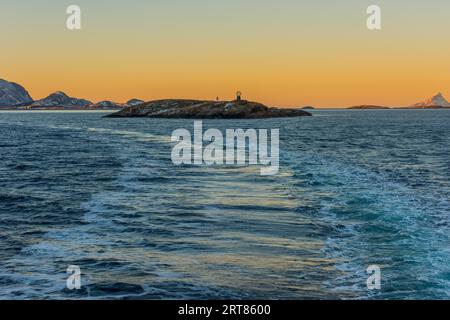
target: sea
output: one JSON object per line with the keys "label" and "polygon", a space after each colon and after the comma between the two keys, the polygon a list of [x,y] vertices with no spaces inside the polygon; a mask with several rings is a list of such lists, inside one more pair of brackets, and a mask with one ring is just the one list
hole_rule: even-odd
{"label": "sea", "polygon": [[[181,127],[193,131],[194,120],[130,118],[105,118],[106,112],[30,111],[0,111],[0,299],[289,299],[450,299],[450,110],[312,110],[313,117],[254,120],[203,120],[204,129],[260,128],[280,130],[280,169],[276,176],[262,176],[258,166],[214,166],[174,165],[171,160],[172,131]],[[79,267],[80,287],[72,290],[66,285],[73,275],[69,266]],[[378,268],[380,288],[368,287],[371,277],[370,266]]]}

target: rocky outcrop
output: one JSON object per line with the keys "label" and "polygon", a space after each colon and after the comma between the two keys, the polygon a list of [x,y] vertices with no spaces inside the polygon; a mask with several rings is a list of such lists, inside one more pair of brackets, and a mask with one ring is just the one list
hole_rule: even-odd
{"label": "rocky outcrop", "polygon": [[444,97],[441,93],[438,93],[438,94],[431,98],[425,101],[410,106],[410,108],[450,108],[450,104]]}
{"label": "rocky outcrop", "polygon": [[84,99],[79,99],[70,97],[63,92],[59,91],[54,93],[43,99],[34,102],[30,107],[33,108],[49,108],[56,107],[72,109],[75,108],[84,108],[92,104],[92,102]]}
{"label": "rocky outcrop", "polygon": [[16,83],[7,81],[0,78],[0,107],[11,107],[25,105],[30,104],[33,100],[29,94],[26,89],[25,89],[20,85]]}
{"label": "rocky outcrop", "polygon": [[257,102],[241,101],[236,100],[231,102],[219,101],[181,100],[167,99],[169,100],[160,100],[148,102],[134,107],[129,107],[125,109],[107,116],[116,118],[125,117],[139,117],[162,118],[197,119],[249,119],[311,116],[308,112],[298,109],[286,109],[270,108]]}

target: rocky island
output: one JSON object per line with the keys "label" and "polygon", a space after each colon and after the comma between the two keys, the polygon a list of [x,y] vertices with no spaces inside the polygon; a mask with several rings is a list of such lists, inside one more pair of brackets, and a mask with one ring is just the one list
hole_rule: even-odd
{"label": "rocky island", "polygon": [[353,106],[348,108],[348,109],[355,110],[367,110],[384,109],[390,109],[390,108],[385,106],[369,105],[360,105],[358,106]]}
{"label": "rocky island", "polygon": [[195,100],[173,99],[166,99],[147,102],[136,106],[131,106],[112,114],[105,116],[110,118],[133,117],[166,118],[191,119],[250,119],[273,118],[311,116],[311,114],[303,110],[297,109],[281,109],[268,107],[260,103],[243,100],[225,101],[209,101]]}

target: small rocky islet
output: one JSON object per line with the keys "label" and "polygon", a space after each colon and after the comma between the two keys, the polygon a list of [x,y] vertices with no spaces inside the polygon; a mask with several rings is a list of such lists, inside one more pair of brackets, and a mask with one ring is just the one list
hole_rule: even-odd
{"label": "small rocky islet", "polygon": [[360,105],[358,106],[353,106],[348,108],[348,109],[355,110],[367,110],[384,109],[390,109],[390,108],[385,106],[369,105]]}
{"label": "small rocky islet", "polygon": [[147,102],[136,106],[132,106],[106,116],[110,118],[138,117],[159,118],[194,119],[253,119],[276,118],[290,117],[311,116],[311,113],[305,111],[300,109],[285,109],[268,107],[260,103],[245,100],[223,101],[209,101],[195,100],[173,99],[166,99]]}

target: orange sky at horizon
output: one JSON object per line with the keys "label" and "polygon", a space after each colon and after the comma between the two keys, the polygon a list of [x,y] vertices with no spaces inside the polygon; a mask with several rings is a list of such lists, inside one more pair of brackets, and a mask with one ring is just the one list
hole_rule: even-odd
{"label": "orange sky at horizon", "polygon": [[0,28],[5,31],[0,36],[0,43],[8,45],[8,50],[0,50],[0,61],[6,61],[0,72],[0,78],[19,83],[27,89],[34,99],[40,99],[59,89],[71,96],[97,102],[103,100],[122,102],[135,98],[146,100],[169,98],[221,99],[232,100],[237,89],[243,92],[243,98],[272,106],[297,107],[308,105],[319,107],[345,107],[364,104],[395,106],[406,106],[429,98],[439,92],[450,99],[450,43],[442,41],[450,29],[450,19],[443,19],[450,10],[450,4],[440,0],[429,1],[430,8],[414,0],[406,7],[382,1],[383,30],[370,32],[365,26],[367,15],[365,11],[370,1],[345,0],[340,4],[326,4],[323,0],[301,4],[291,0],[283,0],[283,6],[277,6],[274,1],[249,1],[244,4],[231,0],[226,4],[213,1],[193,0],[190,6],[178,1],[136,1],[133,5],[125,6],[123,1],[112,1],[110,5],[79,0],[83,15],[82,31],[70,31],[65,28],[65,9],[70,2],[44,0],[41,9],[26,7],[34,2],[25,0],[21,5],[8,0],[1,11]]}

